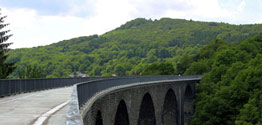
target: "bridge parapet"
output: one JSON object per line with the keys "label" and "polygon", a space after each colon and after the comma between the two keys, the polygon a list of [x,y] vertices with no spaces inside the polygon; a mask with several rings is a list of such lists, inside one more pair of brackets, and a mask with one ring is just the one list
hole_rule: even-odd
{"label": "bridge parapet", "polygon": [[152,84],[167,83],[178,81],[200,81],[201,77],[201,76],[197,75],[193,76],[145,76],[129,77],[125,77],[115,78],[103,80],[97,80],[80,83],[76,84],[74,87],[75,90],[73,94],[72,92],[72,97],[73,97],[71,101],[70,108],[67,115],[67,124],[79,124],[79,123],[83,124],[83,118],[87,118],[89,117],[92,122],[93,116],[87,116],[90,112],[93,104],[99,99],[113,92],[125,90],[125,89],[134,87],[135,86],[147,86]]}
{"label": "bridge parapet", "polygon": [[44,90],[62,87],[71,86],[77,83],[85,81],[95,80],[99,79],[103,79],[112,78],[110,77],[86,77],[84,78],[60,78],[36,79],[1,79],[0,82],[0,97],[2,97],[16,94],[30,92]]}

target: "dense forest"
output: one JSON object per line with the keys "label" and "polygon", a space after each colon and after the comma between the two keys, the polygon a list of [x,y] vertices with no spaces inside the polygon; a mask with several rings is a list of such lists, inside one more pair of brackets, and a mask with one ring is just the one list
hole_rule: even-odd
{"label": "dense forest", "polygon": [[184,70],[180,70],[186,74],[202,74],[203,76],[201,83],[197,87],[197,97],[195,101],[196,109],[192,123],[197,125],[208,124],[212,125],[223,124],[236,124],[240,125],[247,124],[262,124],[262,75],[262,35],[258,35],[243,41],[236,45],[220,40],[215,40],[209,43],[192,56],[186,55],[182,57],[188,63]]}
{"label": "dense forest", "polygon": [[[13,78],[17,78],[21,75],[24,79],[27,71],[41,71],[41,77],[51,78],[56,77],[68,77],[69,74],[79,72],[88,74],[91,76],[108,76],[115,74],[120,76],[127,75],[140,75],[146,67],[153,63],[162,62],[167,62],[173,65],[174,74],[182,74],[190,71],[184,71],[190,63],[185,60],[189,59],[193,54],[196,54],[200,48],[215,39],[220,39],[229,42],[233,44],[237,44],[241,41],[249,37],[262,33],[262,24],[244,25],[232,25],[224,23],[207,22],[203,22],[188,20],[163,18],[159,20],[149,20],[141,18],[137,18],[111,31],[99,36],[97,35],[85,36],[62,41],[46,46],[42,46],[31,48],[16,49],[9,51],[8,62],[16,62],[16,70],[8,77]],[[28,70],[31,67],[36,70]],[[143,74],[147,74],[145,70]]]}

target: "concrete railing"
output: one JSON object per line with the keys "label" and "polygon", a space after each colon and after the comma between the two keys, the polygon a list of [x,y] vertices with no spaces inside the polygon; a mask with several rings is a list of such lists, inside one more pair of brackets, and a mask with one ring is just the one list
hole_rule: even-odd
{"label": "concrete railing", "polygon": [[71,125],[76,124],[80,125],[83,124],[82,119],[82,114],[80,114],[80,110],[83,105],[93,96],[98,93],[104,90],[115,87],[120,86],[137,83],[137,84],[147,82],[157,81],[162,82],[160,81],[177,80],[181,81],[184,80],[190,80],[194,79],[197,80],[201,80],[202,76],[198,75],[188,76],[177,76],[171,75],[169,76],[142,76],[122,77],[105,79],[89,81],[80,83],[74,85],[68,112],[67,115],[67,125]]}

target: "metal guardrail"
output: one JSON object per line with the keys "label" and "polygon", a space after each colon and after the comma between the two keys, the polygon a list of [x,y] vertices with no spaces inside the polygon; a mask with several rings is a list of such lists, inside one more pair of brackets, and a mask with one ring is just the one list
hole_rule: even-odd
{"label": "metal guardrail", "polygon": [[70,86],[75,84],[78,83],[86,81],[102,79],[107,78],[111,78],[109,77],[86,77],[84,78],[59,78],[41,79],[8,79],[0,80],[0,97],[17,94],[22,93],[37,91],[50,89],[62,87]]}
{"label": "metal guardrail", "polygon": [[199,81],[202,77],[201,75],[183,76],[178,76],[170,75],[166,76],[162,75],[164,76],[136,76],[122,77],[112,78],[97,80],[89,81],[81,83],[76,84],[77,90],[78,105],[79,109],[93,96],[98,92],[99,92],[108,88],[114,87],[116,86],[125,85],[133,83],[146,82],[154,81],[167,80],[172,80],[195,79],[199,79]]}

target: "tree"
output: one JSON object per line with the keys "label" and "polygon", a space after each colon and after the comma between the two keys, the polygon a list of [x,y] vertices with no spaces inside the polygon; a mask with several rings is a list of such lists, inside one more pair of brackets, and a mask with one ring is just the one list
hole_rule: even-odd
{"label": "tree", "polygon": [[[0,78],[3,79],[7,78],[9,74],[13,71],[15,67],[14,68],[14,63],[6,63],[7,55],[8,54],[6,54],[9,49],[7,48],[13,43],[6,43],[6,41],[13,35],[7,34],[11,31],[9,30],[6,31],[2,29],[10,24],[6,24],[5,25],[4,20],[7,16],[2,16],[1,12],[0,13]],[[1,11],[1,8],[0,10]]]}
{"label": "tree", "polygon": [[141,74],[144,75],[170,75],[174,74],[174,70],[175,71],[172,63],[164,62],[158,63],[156,62],[152,64],[145,67],[145,68]]}
{"label": "tree", "polygon": [[186,72],[183,74],[188,75],[201,75],[209,71],[209,68],[206,60],[200,60],[202,61],[194,62],[192,63],[189,68],[187,68]]}
{"label": "tree", "polygon": [[180,74],[184,74],[184,73],[186,70],[190,65],[193,61],[193,59],[191,55],[187,55],[187,54],[183,56],[177,64],[176,69],[177,69],[177,73]]}
{"label": "tree", "polygon": [[30,65],[26,66],[26,67],[24,71],[18,71],[18,74],[20,79],[35,78],[43,78],[44,76],[41,69],[36,66],[37,65],[33,66]]}

